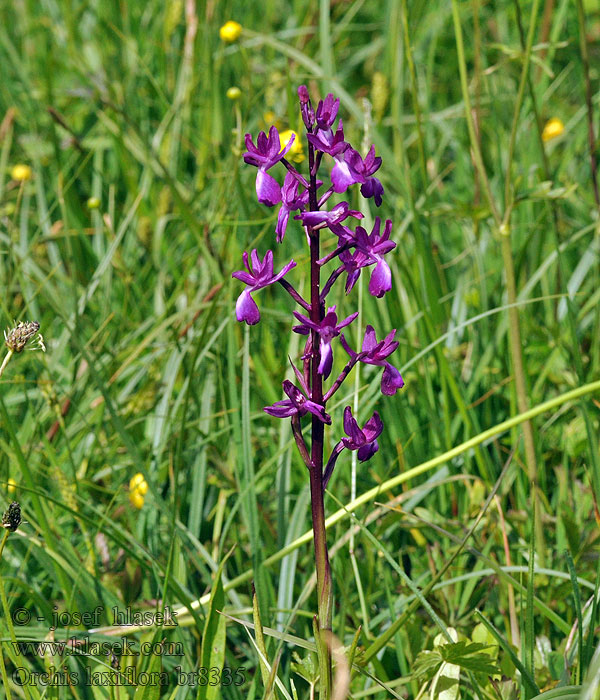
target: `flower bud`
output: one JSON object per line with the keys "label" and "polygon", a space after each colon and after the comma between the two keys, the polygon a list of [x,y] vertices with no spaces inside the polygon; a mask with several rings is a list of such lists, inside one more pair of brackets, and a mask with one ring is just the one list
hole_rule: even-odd
{"label": "flower bud", "polygon": [[315,123],[315,114],[310,99],[307,87],[304,85],[298,86],[298,95],[300,103],[302,118],[307,131],[311,131]]}

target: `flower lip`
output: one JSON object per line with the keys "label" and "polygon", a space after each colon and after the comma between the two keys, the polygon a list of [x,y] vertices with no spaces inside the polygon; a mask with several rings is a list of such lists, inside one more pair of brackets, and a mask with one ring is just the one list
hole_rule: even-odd
{"label": "flower lip", "polygon": [[352,450],[358,450],[358,459],[362,462],[366,461],[372,457],[378,449],[377,437],[380,435],[383,429],[383,423],[378,413],[374,412],[373,416],[366,422],[362,430],[359,427],[356,420],[352,414],[351,407],[347,406],[344,411],[344,429],[349,437],[340,439],[346,448]]}

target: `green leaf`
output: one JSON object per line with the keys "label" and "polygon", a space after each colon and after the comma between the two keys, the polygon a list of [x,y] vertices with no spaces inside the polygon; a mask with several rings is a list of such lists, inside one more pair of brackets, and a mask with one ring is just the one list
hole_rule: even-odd
{"label": "green leaf", "polygon": [[[157,675],[162,671],[162,655],[157,653],[151,653],[147,655],[147,660],[143,667],[143,671],[148,674],[148,680],[147,684],[138,684],[134,696],[134,700],[159,700],[161,693],[161,684],[156,682]],[[161,642],[165,631],[158,627],[153,636],[151,645],[153,649]]]}
{"label": "green leaf", "polygon": [[[216,573],[208,606],[208,613],[206,617],[202,641],[200,661],[200,668],[218,669],[219,677],[225,661],[226,619],[221,613],[225,603],[225,595],[222,582],[222,575],[225,563],[233,550],[229,551],[220,564]],[[197,700],[215,700],[220,694],[219,685],[209,685],[204,686],[199,684],[197,696]]]}
{"label": "green leaf", "polygon": [[489,675],[493,675],[499,673],[499,668],[490,658],[490,649],[492,645],[463,641],[452,644],[448,643],[439,647],[439,651],[444,661],[459,666],[463,669],[478,673],[483,673]]}
{"label": "green leaf", "polygon": [[425,677],[426,680],[430,680],[437,672],[443,661],[440,651],[437,649],[433,651],[427,650],[419,652],[415,660],[413,672],[414,676],[419,677]]}

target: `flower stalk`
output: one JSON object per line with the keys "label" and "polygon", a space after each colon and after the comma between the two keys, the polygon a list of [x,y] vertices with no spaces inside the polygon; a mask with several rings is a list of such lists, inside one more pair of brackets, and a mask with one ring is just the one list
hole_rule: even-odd
{"label": "flower stalk", "polygon": [[[318,604],[316,630],[321,672],[321,698],[331,697],[331,653],[325,639],[331,633],[333,591],[326,536],[324,491],[344,450],[356,452],[360,463],[369,460],[378,450],[377,438],[384,428],[376,411],[361,430],[349,405],[344,409],[343,426],[347,437],[337,438],[326,462],[325,425],[332,425],[332,417],[326,412],[327,403],[358,362],[384,367],[381,388],[383,394],[392,395],[405,384],[398,370],[386,360],[398,346],[394,330],[378,343],[374,328],[367,324],[361,351],[356,353],[346,342],[342,330],[356,319],[358,311],[338,321],[336,306],[326,307],[326,298],[339,278],[346,276],[345,292],[349,294],[365,268],[373,267],[368,292],[380,299],[392,286],[391,270],[384,257],[396,247],[390,236],[393,222],[387,220],[381,233],[381,220],[377,216],[371,234],[359,225],[352,229],[347,219],[363,219],[363,213],[350,209],[348,202],[339,202],[328,210],[322,209],[332,196],[341,194],[357,183],[364,198],[372,198],[376,206],[381,206],[384,188],[374,174],[382,164],[372,146],[364,158],[345,140],[341,118],[333,131],[340,101],[330,94],[313,109],[306,87],[301,86],[298,91],[308,147],[308,173],[304,176],[284,155],[299,150],[296,133],[288,131],[280,135],[275,127],[259,134],[255,145],[250,134],[246,134],[244,161],[257,168],[256,189],[258,201],[272,208],[281,203],[275,229],[275,242],[283,244],[292,211],[304,228],[310,256],[310,301],[306,301],[284,277],[297,265],[292,259],[275,274],[272,251],[268,250],[261,261],[257,250],[242,253],[245,269],[232,274],[246,285],[236,301],[236,318],[250,325],[260,322],[260,312],[252,294],[278,281],[305,313],[292,311],[298,323],[291,330],[306,336],[301,370],[292,362],[297,384],[284,380],[282,387],[286,398],[264,409],[271,416],[291,419],[292,434],[309,475]],[[334,367],[334,341],[337,337],[349,359],[341,373],[325,388]],[[324,184],[318,177],[326,155],[333,159],[329,185],[320,197],[319,190]],[[321,259],[321,234],[338,237],[332,252]],[[280,162],[286,171],[282,186],[269,171]],[[311,413],[310,445],[304,438],[301,420]],[[321,289],[321,270],[336,258],[338,262],[332,271],[324,272],[326,283]]]}

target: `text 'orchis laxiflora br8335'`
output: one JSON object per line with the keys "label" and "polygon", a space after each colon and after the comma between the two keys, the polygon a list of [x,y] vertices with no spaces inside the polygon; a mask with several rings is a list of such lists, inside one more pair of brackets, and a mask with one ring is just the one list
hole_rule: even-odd
{"label": "text 'orchis laxiflora br8335'", "polygon": [[[322,630],[331,628],[331,582],[325,535],[323,492],[342,450],[356,450],[360,461],[369,460],[378,449],[377,438],[383,430],[383,424],[377,412],[360,428],[349,406],[345,408],[343,422],[346,437],[340,437],[328,460],[324,460],[324,426],[332,423],[325,407],[358,362],[383,367],[381,392],[392,396],[404,384],[400,372],[386,360],[398,346],[394,329],[379,342],[373,327],[367,324],[361,351],[353,351],[341,331],[359,315],[355,312],[339,320],[336,306],[326,307],[326,298],[337,280],[345,275],[345,294],[351,291],[364,268],[372,267],[368,291],[378,299],[392,288],[392,275],[385,256],[396,247],[390,237],[393,223],[388,219],[383,224],[378,216],[370,234],[361,226],[352,227],[351,220],[363,220],[363,214],[353,209],[344,201],[328,209],[323,208],[334,193],[341,194],[357,183],[362,195],[380,207],[384,188],[375,175],[382,163],[373,146],[364,158],[345,140],[341,118],[334,129],[340,102],[330,93],[314,111],[306,86],[297,90],[308,143],[308,173],[303,174],[285,157],[292,146],[295,135],[282,147],[277,129],[273,125],[268,134],[260,132],[255,145],[250,134],[246,134],[245,162],[258,168],[256,187],[258,201],[270,207],[280,205],[274,240],[282,243],[291,214],[304,225],[310,254],[310,299],[305,299],[285,277],[297,264],[291,259],[275,274],[272,251],[267,249],[262,260],[257,250],[243,254],[244,270],[232,273],[247,286],[236,301],[236,318],[250,325],[258,323],[261,315],[252,293],[277,281],[305,313],[292,311],[299,324],[293,327],[294,332],[307,336],[300,368],[292,364],[297,382],[283,381],[284,399],[264,409],[270,415],[282,418],[289,417],[296,442],[310,475],[313,525],[319,597],[319,625]],[[323,382],[331,376],[334,349],[339,343],[350,358],[341,373],[326,389]],[[331,235],[336,241],[333,251],[322,257],[320,247],[321,233]],[[310,448],[303,435],[301,419],[309,414],[312,422]],[[282,185],[269,171],[279,163],[286,169]],[[336,258],[338,263],[321,286],[321,270]],[[325,154],[334,160],[328,176],[321,174]]]}

